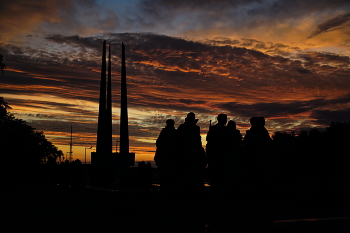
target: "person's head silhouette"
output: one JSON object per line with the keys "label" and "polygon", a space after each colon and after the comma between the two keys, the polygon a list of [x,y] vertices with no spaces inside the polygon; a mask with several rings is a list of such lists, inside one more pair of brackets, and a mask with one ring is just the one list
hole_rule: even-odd
{"label": "person's head silhouette", "polygon": [[198,119],[195,119],[195,114],[193,112],[189,112],[187,115],[186,119],[185,117],[185,122],[188,123],[197,123]]}
{"label": "person's head silhouette", "polygon": [[250,119],[250,123],[252,127],[254,127],[259,126],[259,118],[257,117],[253,117]]}
{"label": "person's head silhouette", "polygon": [[221,125],[225,125],[227,122],[227,115],[225,114],[220,114],[217,116],[218,124]]}
{"label": "person's head silhouette", "polygon": [[166,127],[174,127],[175,123],[173,119],[168,119],[166,122]]}
{"label": "person's head silhouette", "polygon": [[235,130],[236,129],[236,125],[235,121],[231,120],[230,121],[229,120],[227,124],[228,128]]}
{"label": "person's head silhouette", "polygon": [[258,118],[259,124],[259,126],[264,127],[265,125],[265,121],[264,117],[260,117]]}

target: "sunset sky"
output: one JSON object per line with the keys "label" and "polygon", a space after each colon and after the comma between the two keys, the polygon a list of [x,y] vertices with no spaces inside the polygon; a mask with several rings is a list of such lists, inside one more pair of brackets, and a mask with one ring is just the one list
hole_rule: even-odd
{"label": "sunset sky", "polygon": [[[12,108],[10,112],[18,118],[25,120],[37,130],[43,131],[49,140],[66,154],[69,150],[70,125],[73,124],[73,158],[84,160],[84,147],[96,147],[96,140],[102,43],[105,39],[111,45],[112,55],[113,101],[113,122],[114,148],[119,134],[119,106],[121,41],[126,45],[129,116],[130,151],[135,152],[137,161],[153,161],[156,140],[167,119],[173,118],[177,126],[183,122],[187,113],[193,111],[198,119],[204,147],[210,119],[214,124],[218,113],[225,113],[236,122],[243,135],[249,127],[249,119],[254,116],[265,116],[268,132],[320,128],[325,128],[333,121],[350,121],[350,0],[175,0],[59,0],[12,0],[0,5],[0,52],[4,57],[7,68],[0,78],[0,94]],[[86,150],[90,161],[90,150]]]}

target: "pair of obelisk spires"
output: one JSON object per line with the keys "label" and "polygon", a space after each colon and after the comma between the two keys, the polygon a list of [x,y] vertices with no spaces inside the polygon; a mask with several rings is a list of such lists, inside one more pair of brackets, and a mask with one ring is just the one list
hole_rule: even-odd
{"label": "pair of obelisk spires", "polygon": [[[97,135],[96,154],[101,155],[108,155],[112,154],[112,89],[111,66],[111,46],[109,43],[108,70],[108,81],[106,85],[106,41],[104,41],[103,45],[102,62],[101,73],[100,90],[99,105],[98,126]],[[129,154],[129,145],[128,122],[127,99],[126,71],[125,58],[125,47],[122,42],[122,53],[121,76],[121,95],[120,118],[120,154]]]}

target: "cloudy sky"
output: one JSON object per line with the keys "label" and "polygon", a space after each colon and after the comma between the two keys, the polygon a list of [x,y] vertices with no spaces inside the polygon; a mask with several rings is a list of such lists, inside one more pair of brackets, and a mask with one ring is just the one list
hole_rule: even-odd
{"label": "cloudy sky", "polygon": [[84,159],[84,147],[95,147],[96,141],[99,87],[102,43],[106,39],[112,50],[113,105],[114,141],[118,141],[119,129],[119,102],[121,41],[126,47],[129,103],[130,141],[131,151],[136,153],[136,160],[153,160],[156,139],[167,118],[174,118],[178,127],[189,111],[195,112],[202,130],[203,146],[210,119],[215,123],[215,115],[225,113],[236,122],[243,135],[249,127],[249,119],[254,116],[265,116],[268,132],[328,127],[332,121],[350,121],[350,2],[346,0],[179,0],[59,0],[12,0],[2,4],[0,10],[0,52],[4,57],[7,68],[0,78],[0,94],[12,108],[11,112],[17,117],[25,120],[38,130],[42,130],[47,137],[66,154],[69,149],[70,125],[73,124],[73,158]]}

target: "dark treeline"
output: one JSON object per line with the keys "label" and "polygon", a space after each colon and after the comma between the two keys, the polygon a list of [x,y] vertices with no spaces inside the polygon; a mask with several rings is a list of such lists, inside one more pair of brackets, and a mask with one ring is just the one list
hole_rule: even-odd
{"label": "dark treeline", "polygon": [[[64,189],[70,188],[77,190],[88,185],[92,184],[96,177],[92,177],[92,169],[90,164],[84,164],[78,159],[71,161],[65,159],[62,152],[47,139],[42,131],[37,131],[26,122],[20,119],[13,117],[15,116],[7,111],[11,108],[4,99],[0,96],[0,152],[3,166],[6,170],[6,175],[4,182],[6,185],[14,187],[28,187],[35,186],[58,187]],[[129,169],[123,182],[122,187],[125,189],[150,189],[152,181],[151,173],[155,173],[150,163],[139,162],[137,167]],[[115,187],[117,180],[121,177],[115,177],[115,174],[109,174],[106,180],[97,182],[110,187]]]}
{"label": "dark treeline", "polygon": [[[63,156],[63,153],[49,141],[46,138],[42,131],[37,131],[23,120],[16,118],[7,111],[11,108],[5,100],[0,96],[0,148],[3,167],[7,170],[5,182],[8,182],[9,185],[17,184],[24,185],[43,182],[43,165],[47,166],[58,163]],[[45,168],[45,177],[49,174]]]}
{"label": "dark treeline", "polygon": [[4,55],[0,54],[0,70],[3,76],[4,72],[4,69],[6,69],[6,64],[2,62],[4,62],[4,60],[3,56]]}
{"label": "dark treeline", "polygon": [[348,144],[350,141],[350,122],[334,122],[324,131],[320,131],[316,129],[312,129],[309,131],[302,131],[297,135],[293,132],[289,133],[283,132],[277,132],[272,135],[273,141],[272,153],[273,157],[271,165],[274,169],[276,182],[285,183],[297,183],[306,185],[315,182],[321,185],[327,186],[338,185],[350,185],[350,156],[348,148]]}
{"label": "dark treeline", "polygon": [[195,114],[191,112],[187,116],[184,123],[175,128],[175,123],[172,119],[166,120],[166,127],[162,129],[156,143],[157,148],[154,160],[161,175],[161,186],[165,188],[202,188],[206,179],[211,187],[221,189],[249,186],[275,187],[282,186],[296,186],[303,187],[320,186],[325,187],[350,185],[350,161],[347,143],[350,141],[350,122],[338,123],[333,123],[323,131],[313,129],[295,134],[295,132],[275,132],[271,138],[265,127],[265,119],[261,117],[251,117],[250,122],[251,126],[243,138],[234,121],[227,122],[227,115],[223,114],[218,115],[216,125],[210,126],[206,138],[207,143],[205,152],[201,142],[200,129],[195,118]]}
{"label": "dark treeline", "polygon": [[0,96],[0,147],[2,160],[7,172],[4,181],[8,186],[22,187],[31,186],[46,186],[51,187],[59,185],[62,188],[72,187],[74,190],[84,186],[86,182],[86,167],[84,171],[83,165],[79,159],[72,161],[64,160],[63,153],[47,139],[42,131],[37,131],[25,121],[14,117],[15,116],[7,111],[11,108],[4,99]]}

